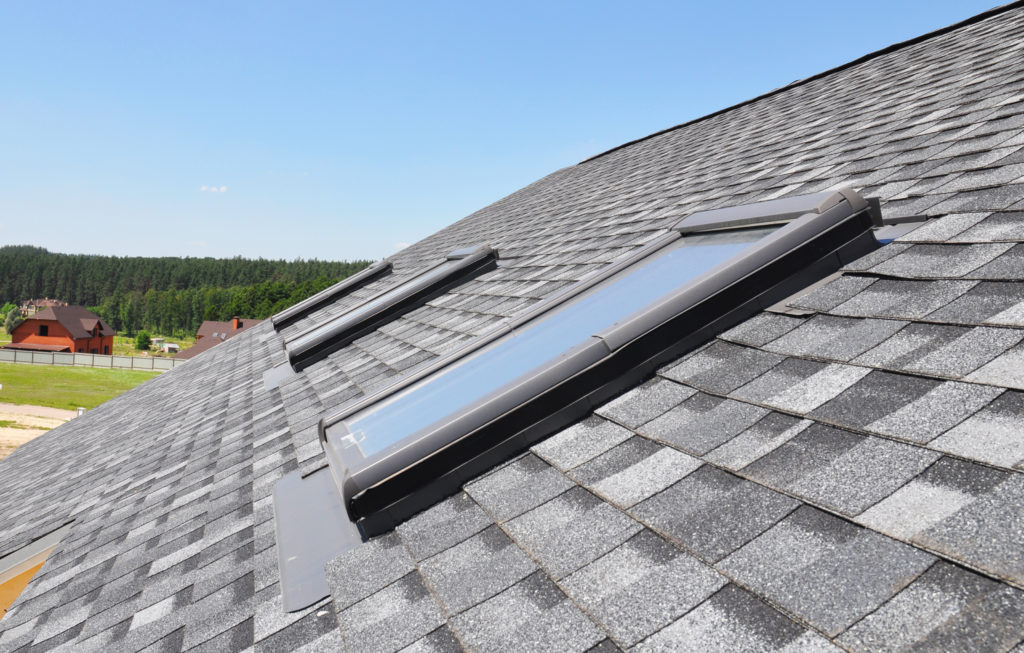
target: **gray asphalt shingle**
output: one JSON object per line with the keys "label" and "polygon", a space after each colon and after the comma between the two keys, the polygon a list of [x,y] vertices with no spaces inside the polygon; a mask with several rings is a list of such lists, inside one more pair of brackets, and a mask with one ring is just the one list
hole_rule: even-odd
{"label": "gray asphalt shingle", "polygon": [[422,563],[420,568],[427,583],[436,593],[442,605],[449,615],[460,612],[505,590],[537,570],[537,565],[518,548],[507,535],[496,526],[492,526],[469,539],[438,554]]}
{"label": "gray asphalt shingle", "polygon": [[706,465],[669,488],[633,508],[630,512],[639,519],[660,531],[711,563],[717,561],[752,539],[784,517],[799,504],[796,500],[707,465]]}
{"label": "gray asphalt shingle", "polygon": [[818,315],[809,319],[805,323],[774,341],[765,345],[765,349],[787,355],[820,358],[843,361],[847,361],[872,348],[904,327],[908,322],[885,319],[856,319],[827,315]]}
{"label": "gray asphalt shingle", "polygon": [[726,394],[747,383],[776,365],[783,360],[783,356],[772,354],[755,348],[743,347],[717,340],[711,346],[685,358],[679,363],[660,372],[661,376],[713,393]]}
{"label": "gray asphalt shingle", "polygon": [[660,378],[655,378],[596,409],[595,413],[631,428],[635,428],[660,415],[695,394],[697,390]]}
{"label": "gray asphalt shingle", "polygon": [[338,612],[337,616],[338,624],[346,648],[350,650],[396,650],[421,638],[445,623],[443,614],[418,573],[413,572],[360,602]]}
{"label": "gray asphalt shingle", "polygon": [[641,529],[641,525],[628,516],[581,488],[575,488],[508,522],[505,527],[520,546],[540,562],[553,578],[558,579],[589,563],[601,555],[614,548]]}
{"label": "gray asphalt shingle", "polygon": [[589,614],[610,631],[615,641],[624,647],[629,647],[656,631],[701,602],[728,582],[710,567],[682,552],[655,534],[645,530],[612,551],[566,578],[563,584],[568,595],[586,609]]}
{"label": "gray asphalt shingle", "polygon": [[880,606],[908,584],[934,561],[933,556],[865,529],[860,528],[810,507],[803,507],[721,562],[717,567],[774,603],[790,611],[830,636],[836,635]]}
{"label": "gray asphalt shingle", "polygon": [[586,651],[603,639],[604,635],[591,620],[572,603],[557,586],[541,573],[536,573],[504,592],[453,618],[451,623],[460,640],[472,649],[486,651],[511,650],[551,651]]}
{"label": "gray asphalt shingle", "polygon": [[465,491],[499,522],[510,519],[539,505],[563,492],[573,486],[572,482],[555,468],[529,453],[466,485]]}
{"label": "gray asphalt shingle", "polygon": [[925,573],[887,603],[843,634],[837,641],[855,651],[902,650],[913,648],[927,650],[1007,650],[1020,640],[1024,631],[1024,593],[945,562],[938,562]]}
{"label": "gray asphalt shingle", "polygon": [[691,454],[702,455],[744,430],[768,413],[766,409],[730,399],[699,393],[663,415],[647,423],[638,430],[642,434],[678,447]]}
{"label": "gray asphalt shingle", "polygon": [[664,446],[641,437],[634,437],[603,455],[573,470],[569,475],[575,480],[600,496],[621,507],[629,507],[662,490],[698,468],[702,464],[699,460],[670,447]]}
{"label": "gray asphalt shingle", "polygon": [[656,651],[681,651],[694,653],[773,650],[782,651],[840,651],[819,635],[804,628],[746,591],[731,583],[695,609],[643,642],[636,650],[646,653]]}
{"label": "gray asphalt shingle", "polygon": [[791,493],[846,515],[856,515],[893,492],[925,469],[939,457],[938,453],[880,438],[858,435],[851,432],[815,424],[742,470],[745,475],[772,488]]}
{"label": "gray asphalt shingle", "polygon": [[704,459],[734,471],[741,469],[791,439],[815,422],[808,419],[801,419],[780,413],[772,412],[740,434],[707,454]]}
{"label": "gray asphalt shingle", "polygon": [[835,307],[830,312],[835,314],[862,317],[919,319],[947,306],[951,302],[967,293],[979,283],[975,281],[943,280],[922,281],[918,280],[888,279],[879,279],[867,289]]}
{"label": "gray asphalt shingle", "polygon": [[931,447],[967,458],[1003,467],[1020,467],[1024,459],[1024,392],[1007,391],[975,414],[931,442]]}
{"label": "gray asphalt shingle", "polygon": [[[791,650],[1021,647],[1024,543],[1020,392],[1024,387],[1024,93],[1024,7],[1014,6],[972,23],[890,50],[554,173],[390,257],[396,270],[277,333],[264,323],[27,444],[1,463],[0,556],[68,522],[71,530],[0,624],[0,650],[48,650],[400,650],[618,650]],[[272,492],[276,481],[293,470],[309,473],[325,466],[316,422],[529,309],[661,234],[694,211],[846,186],[880,197],[884,217],[922,215],[932,218],[900,239],[848,264],[844,273],[787,302],[814,315],[760,313],[719,335],[517,458],[465,483],[462,491],[327,565],[332,597],[296,614],[282,612]],[[427,269],[456,247],[488,242],[502,253],[499,267],[428,302],[268,390],[263,374],[283,362],[282,342]]]}

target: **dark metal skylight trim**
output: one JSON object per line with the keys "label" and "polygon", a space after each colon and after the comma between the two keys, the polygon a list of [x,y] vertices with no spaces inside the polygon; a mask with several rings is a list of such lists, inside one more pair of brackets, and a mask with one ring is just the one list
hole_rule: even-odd
{"label": "dark metal skylight trim", "polygon": [[588,413],[593,407],[640,381],[662,364],[878,246],[870,231],[879,218],[865,200],[849,190],[694,214],[679,223],[673,231],[599,278],[583,283],[516,322],[511,330],[541,315],[551,313],[613,275],[682,238],[681,233],[769,223],[800,216],[724,264],[715,266],[646,308],[624,318],[571,349],[551,363],[459,410],[444,421],[428,426],[383,452],[388,454],[359,460],[343,449],[358,445],[359,434],[350,433],[345,421],[365,409],[399,395],[402,390],[440,370],[455,365],[509,333],[508,329],[425,369],[418,375],[320,421],[320,434],[334,481],[343,497],[346,510],[366,536],[378,534],[457,489],[476,474]]}
{"label": "dark metal skylight trim", "polygon": [[392,262],[382,261],[373,264],[357,273],[346,278],[326,289],[313,295],[275,315],[270,318],[275,330],[279,331],[317,310],[335,301],[342,295],[357,289],[386,274],[390,273],[392,269]]}
{"label": "dark metal skylight trim", "polygon": [[458,249],[448,254],[444,262],[400,285],[384,292],[330,321],[312,328],[286,343],[288,362],[295,371],[299,371],[315,363],[382,325],[448,291],[453,288],[497,267],[498,252],[486,245]]}

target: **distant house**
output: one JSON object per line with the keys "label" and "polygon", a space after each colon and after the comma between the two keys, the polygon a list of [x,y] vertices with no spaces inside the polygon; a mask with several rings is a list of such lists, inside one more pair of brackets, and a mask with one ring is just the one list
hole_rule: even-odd
{"label": "distant house", "polygon": [[189,359],[238,334],[260,323],[263,320],[249,319],[244,319],[235,316],[231,321],[204,321],[196,332],[196,344],[174,355],[173,358],[184,359]]}
{"label": "distant house", "polygon": [[81,306],[50,306],[39,311],[29,317],[11,333],[12,342],[4,348],[39,351],[111,354],[115,330],[96,315]]}
{"label": "distant house", "polygon": [[180,351],[180,346],[176,343],[163,343],[160,347],[164,353],[176,353]]}
{"label": "distant house", "polygon": [[68,307],[68,303],[58,300],[47,298],[41,299],[32,299],[22,303],[19,309],[21,315],[28,317],[48,308],[61,307]]}

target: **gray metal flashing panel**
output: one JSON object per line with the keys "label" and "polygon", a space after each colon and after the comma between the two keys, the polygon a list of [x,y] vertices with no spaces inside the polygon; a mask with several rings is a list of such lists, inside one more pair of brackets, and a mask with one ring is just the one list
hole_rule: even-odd
{"label": "gray metal flashing panel", "polygon": [[497,252],[489,247],[480,246],[455,251],[443,262],[410,280],[380,294],[325,324],[318,325],[285,343],[289,361],[295,371],[300,371],[348,344],[382,324],[421,305],[452,288],[496,267]]}
{"label": "gray metal flashing panel", "polygon": [[71,529],[71,524],[69,523],[0,558],[0,584],[5,582],[21,574],[42,562]]}
{"label": "gray metal flashing panel", "polygon": [[297,472],[291,472],[280,479],[274,486],[273,497],[276,537],[283,606],[289,612],[304,609],[329,596],[330,591],[323,567],[339,555],[360,545],[363,540],[356,528],[346,517],[338,494],[332,485],[331,476],[325,469],[304,478]]}
{"label": "gray metal flashing panel", "polygon": [[318,309],[338,299],[341,295],[346,294],[392,271],[392,262],[383,261],[376,263],[320,292],[315,294],[275,315],[270,318],[274,328],[278,331],[306,316]]}
{"label": "gray metal flashing panel", "polygon": [[488,255],[492,254],[497,256],[497,252],[486,245],[475,245],[457,249],[452,251],[446,256],[446,260],[461,260],[476,255]]}
{"label": "gray metal flashing panel", "polygon": [[683,234],[792,221],[807,213],[820,214],[846,200],[854,212],[862,210],[869,206],[868,202],[852,191],[844,189],[837,191],[828,191],[805,195],[782,198],[737,206],[696,212],[676,223],[673,229]]}
{"label": "gray metal flashing panel", "polygon": [[638,380],[683,347],[691,347],[807,283],[838,268],[843,262],[840,252],[855,250],[858,255],[878,245],[869,232],[874,223],[869,206],[858,196],[831,193],[791,199],[782,206],[825,207],[821,213],[801,211],[799,219],[786,225],[688,235],[648,248],[643,259],[538,315],[530,322],[495,337],[468,356],[454,357],[415,384],[387,391],[336,418],[321,421],[321,437],[333,475],[349,514],[371,536],[438,499],[486,462],[493,463],[582,415],[621,384]]}

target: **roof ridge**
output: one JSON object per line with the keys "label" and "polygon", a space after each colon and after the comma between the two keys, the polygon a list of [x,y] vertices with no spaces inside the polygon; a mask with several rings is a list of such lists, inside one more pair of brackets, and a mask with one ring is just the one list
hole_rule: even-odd
{"label": "roof ridge", "polygon": [[1009,3],[992,8],[958,22],[910,39],[899,42],[869,53],[851,61],[802,79],[794,81],[738,103],[679,124],[627,142],[585,159],[575,165],[581,165],[605,156],[614,152],[678,129],[698,123],[803,85],[890,53],[945,34],[1019,7],[1024,6],[1024,0],[1016,0]]}

